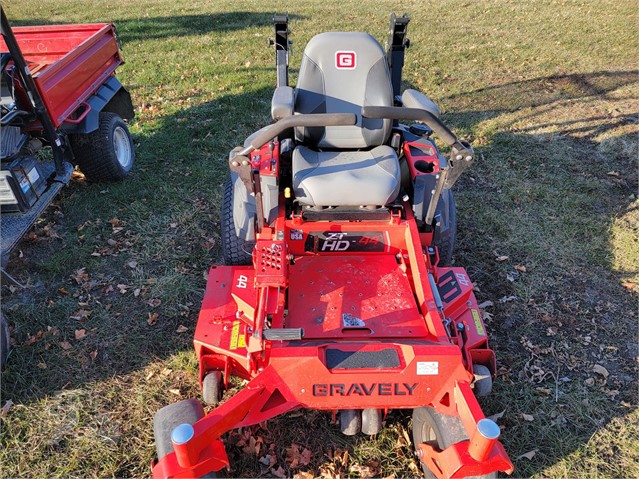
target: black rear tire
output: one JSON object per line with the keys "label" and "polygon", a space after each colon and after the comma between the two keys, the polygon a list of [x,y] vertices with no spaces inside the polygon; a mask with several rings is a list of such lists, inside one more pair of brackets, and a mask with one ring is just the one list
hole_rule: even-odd
{"label": "black rear tire", "polygon": [[[468,439],[466,432],[460,419],[456,417],[444,415],[437,412],[432,408],[428,407],[421,407],[413,410],[412,428],[413,436],[413,440],[415,447],[422,442],[427,443],[440,451],[445,449],[451,445],[464,440]],[[497,472],[479,476],[472,476],[466,479],[492,479],[497,477]],[[422,463],[422,467],[425,479],[434,479],[436,476]]]}
{"label": "black rear tire", "polygon": [[134,144],[127,126],[120,116],[111,112],[100,112],[99,117],[99,124],[98,129],[88,134],[80,134],[70,135],[70,140],[78,166],[87,179],[92,182],[116,181],[125,178],[132,169],[135,159]]}
{"label": "black rear tire", "polygon": [[228,266],[247,265],[252,265],[252,251],[255,243],[237,236],[234,219],[234,185],[231,176],[228,176],[224,189],[221,213],[221,237],[222,251],[224,264]]}

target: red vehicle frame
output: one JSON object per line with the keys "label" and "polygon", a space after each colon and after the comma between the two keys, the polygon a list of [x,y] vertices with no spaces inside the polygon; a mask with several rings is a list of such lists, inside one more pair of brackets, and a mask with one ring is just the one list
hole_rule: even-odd
{"label": "red vehicle frame", "polygon": [[[232,375],[248,380],[246,387],[204,417],[187,427],[187,439],[172,442],[173,451],[152,464],[154,478],[198,477],[230,465],[220,436],[231,429],[257,424],[300,407],[327,411],[412,409],[429,406],[441,414],[459,417],[469,439],[439,450],[424,442],[416,445],[419,458],[439,479],[480,475],[498,471],[512,473],[513,466],[496,434],[486,434],[481,426],[498,427],[486,419],[473,392],[473,365],[483,365],[495,376],[495,355],[489,347],[485,328],[468,274],[463,268],[437,267],[438,257],[431,232],[420,232],[408,201],[390,207],[386,218],[363,221],[307,221],[301,210],[287,208],[287,192],[281,190],[277,220],[257,230],[252,266],[212,266],[194,337],[201,386],[208,372],[221,371],[225,387]],[[254,177],[280,175],[280,145],[276,139],[252,151],[248,148],[230,160],[231,170],[240,171],[244,166]],[[412,176],[439,173],[439,157],[435,144],[429,141],[404,150]],[[430,162],[429,174],[414,167],[417,161]]]}

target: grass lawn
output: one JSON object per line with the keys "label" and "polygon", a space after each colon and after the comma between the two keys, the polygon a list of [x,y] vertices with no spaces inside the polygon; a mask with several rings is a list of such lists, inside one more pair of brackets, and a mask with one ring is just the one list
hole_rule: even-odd
{"label": "grass lawn", "polygon": [[[404,82],[429,94],[442,108],[445,121],[483,155],[455,186],[459,225],[456,264],[465,266],[478,289],[478,301],[493,303],[483,310],[500,370],[491,397],[482,403],[487,415],[501,414],[502,440],[516,467],[515,477],[639,477],[639,439],[637,322],[639,209],[637,197],[638,114],[637,4],[633,0],[445,1],[420,2],[331,0],[312,2],[121,0],[100,1],[52,0],[45,2],[9,2],[3,6],[13,25],[115,21],[127,63],[117,72],[136,104],[136,118],[131,126],[138,160],[129,179],[117,184],[88,184],[79,174],[14,254],[8,271],[28,286],[24,291],[2,286],[2,309],[10,321],[14,344],[2,382],[2,400],[14,403],[1,418],[0,459],[5,477],[148,477],[154,452],[152,417],[161,406],[200,394],[191,340],[209,266],[220,261],[219,212],[228,151],[270,120],[270,99],[275,80],[273,50],[267,47],[273,12],[290,12],[292,33],[291,82],[295,81],[304,45],[314,34],[331,30],[365,30],[384,42],[391,11],[411,15]],[[292,414],[226,437],[233,476],[364,477],[405,477],[420,474],[410,442],[410,412],[392,411],[383,432],[374,438],[342,436],[327,414],[310,412]],[[296,465],[294,455],[307,449],[311,454]],[[275,464],[263,465],[266,453],[274,457]]]}

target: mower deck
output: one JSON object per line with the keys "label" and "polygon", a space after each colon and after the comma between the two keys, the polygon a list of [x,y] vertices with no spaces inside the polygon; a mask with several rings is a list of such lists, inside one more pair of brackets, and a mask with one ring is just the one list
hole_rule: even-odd
{"label": "mower deck", "polygon": [[418,311],[407,275],[398,264],[396,258],[390,255],[365,257],[352,255],[337,256],[315,256],[303,257],[290,267],[290,279],[287,327],[304,329],[304,339],[368,340],[416,336],[424,339],[429,334]]}

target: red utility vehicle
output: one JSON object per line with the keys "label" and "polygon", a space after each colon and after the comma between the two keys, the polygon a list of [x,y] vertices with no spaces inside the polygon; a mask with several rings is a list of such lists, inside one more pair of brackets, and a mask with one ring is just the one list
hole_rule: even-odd
{"label": "red utility vehicle", "polygon": [[[1,99],[0,160],[1,253],[3,278],[9,277],[3,269],[10,253],[70,178],[76,163],[89,181],[107,181],[123,179],[130,171],[134,162],[134,145],[125,121],[135,117],[130,96],[115,76],[115,70],[122,62],[114,25],[105,23],[99,24],[11,27],[2,8],[1,14],[0,69]],[[5,358],[8,341],[6,324],[3,317],[0,357]]]}
{"label": "red utility vehicle", "polygon": [[[244,388],[205,416],[200,402],[193,399],[173,403],[156,413],[154,428],[158,459],[153,465],[154,478],[198,477],[229,466],[222,435],[230,429],[256,424],[297,408],[323,409],[337,416],[343,434],[377,434],[389,409],[413,409],[413,442],[426,476],[443,479],[471,476],[495,477],[497,471],[513,472],[513,466],[499,440],[500,428],[483,414],[476,397],[490,394],[496,364],[468,274],[462,267],[450,267],[455,234],[455,208],[450,187],[475,156],[471,146],[459,140],[440,120],[438,107],[426,96],[414,90],[400,91],[408,16],[392,17],[386,53],[370,34],[330,32],[313,37],[305,49],[295,90],[287,85],[288,17],[275,16],[277,83],[272,105],[274,124],[260,130],[230,154],[231,178],[224,193],[221,229],[226,266],[211,267],[194,340],[204,401],[217,405],[232,375],[249,381]],[[449,159],[440,154],[430,134],[434,133],[451,147]],[[397,122],[402,119],[424,122],[408,126]]]}

